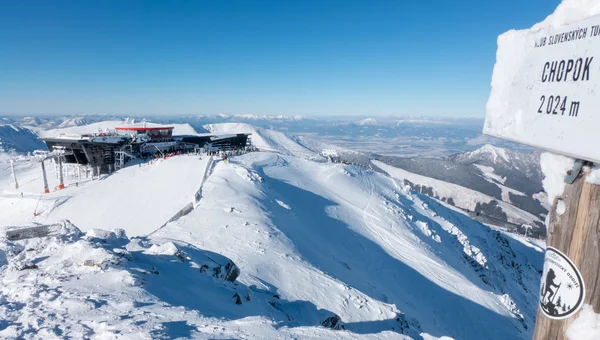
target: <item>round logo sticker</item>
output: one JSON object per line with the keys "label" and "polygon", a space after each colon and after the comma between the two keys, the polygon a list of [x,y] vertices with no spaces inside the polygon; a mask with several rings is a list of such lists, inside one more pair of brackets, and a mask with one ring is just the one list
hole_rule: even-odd
{"label": "round logo sticker", "polygon": [[583,302],[585,294],[585,286],[580,272],[568,257],[557,249],[551,247],[547,247],[545,255],[544,269],[541,283],[540,300],[539,304],[542,311],[547,317],[554,319],[564,319],[569,317],[575,313],[581,306]]}

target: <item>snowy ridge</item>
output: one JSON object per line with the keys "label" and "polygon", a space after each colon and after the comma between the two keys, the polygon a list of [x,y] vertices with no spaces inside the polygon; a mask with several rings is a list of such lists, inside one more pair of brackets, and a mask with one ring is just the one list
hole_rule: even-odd
{"label": "snowy ridge", "polygon": [[[114,130],[115,127],[128,125],[125,121],[117,120],[113,120],[111,121],[106,121],[98,122],[86,125],[78,125],[62,128],[47,130],[37,130],[36,132],[42,137],[55,137],[61,135],[78,135],[92,133],[96,133],[100,131]],[[149,127],[158,126],[174,126],[173,135],[199,135],[189,124],[159,124],[148,122],[145,124]]]}
{"label": "snowy ridge", "polygon": [[477,163],[487,163],[491,165],[502,166],[510,168],[522,169],[525,172],[532,172],[539,169],[540,153],[538,152],[522,152],[486,144],[474,151],[448,157],[449,158],[464,164]]}
{"label": "snowy ridge", "polygon": [[483,222],[505,227],[506,222],[512,222],[508,227],[511,231],[522,234],[526,231],[512,223],[516,220],[508,218],[511,214],[497,203],[504,202],[513,207],[518,211],[523,210],[525,216],[533,215],[534,219],[526,223],[534,226],[533,236],[542,238],[546,237],[543,222],[548,210],[547,204],[539,193],[543,191],[542,182],[543,176],[540,164],[540,152],[519,151],[490,146],[483,146],[475,151],[447,156],[442,158],[400,157],[372,155],[374,159],[417,176],[411,182],[419,187],[419,191],[433,197],[446,198],[450,204],[454,204],[455,198],[451,191],[446,190],[442,197],[437,186],[445,186],[444,182],[470,189],[482,195],[468,195],[473,199],[482,201],[476,202],[476,210],[471,210],[467,207],[473,204],[461,205],[462,209],[468,209],[479,216],[492,217],[493,221],[481,218]]}
{"label": "snowy ridge", "polygon": [[462,155],[461,154],[461,158],[466,159],[479,159],[483,158],[491,160],[492,162],[496,162],[502,160],[505,162],[510,162],[509,157],[506,152],[507,150],[503,148],[495,147],[489,144],[486,144],[478,149],[472,152],[468,152]]}
{"label": "snowy ridge", "polygon": [[250,137],[254,146],[261,150],[275,152],[288,155],[294,155],[309,159],[319,158],[320,157],[310,150],[301,145],[283,133],[277,131],[255,127],[245,123],[223,123],[219,124],[209,124],[202,126],[211,133],[220,134],[243,133],[251,133]]}
{"label": "snowy ridge", "polygon": [[538,220],[538,218],[503,201],[499,201],[494,198],[477,191],[451,183],[412,173],[402,169],[393,167],[379,161],[373,160],[374,164],[388,173],[392,177],[403,181],[407,180],[417,185],[432,188],[434,197],[439,197],[440,200],[449,202],[457,207],[473,212],[478,211],[477,206],[483,204],[490,204],[494,202],[507,214],[508,222],[519,225],[522,224],[530,224]]}
{"label": "snowy ridge", "polygon": [[57,128],[65,128],[77,126],[88,125],[94,123],[84,118],[86,117],[76,117],[74,118],[70,118],[66,119],[57,126]]}

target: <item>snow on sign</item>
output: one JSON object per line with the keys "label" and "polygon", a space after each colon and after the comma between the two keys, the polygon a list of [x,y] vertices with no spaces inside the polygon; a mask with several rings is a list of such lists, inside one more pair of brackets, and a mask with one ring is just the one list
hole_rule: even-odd
{"label": "snow on sign", "polygon": [[497,59],[492,80],[492,90],[486,107],[486,119],[483,130],[485,134],[526,144],[569,156],[591,161],[600,162],[600,149],[595,141],[600,123],[600,82],[600,15],[560,27],[547,27],[537,30],[515,31],[507,32],[499,37]]}
{"label": "snow on sign", "polygon": [[540,298],[539,304],[542,311],[547,317],[554,319],[564,319],[573,315],[581,306],[583,302],[585,294],[585,286],[580,272],[568,257],[557,249],[551,247],[547,247],[545,258],[544,269],[541,283]]}

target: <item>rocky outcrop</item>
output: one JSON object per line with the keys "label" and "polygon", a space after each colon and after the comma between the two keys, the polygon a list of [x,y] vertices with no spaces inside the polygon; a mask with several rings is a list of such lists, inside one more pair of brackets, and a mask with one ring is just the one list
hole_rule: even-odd
{"label": "rocky outcrop", "polygon": [[338,315],[335,315],[328,317],[321,322],[322,327],[330,328],[336,330],[342,330],[345,328],[343,323],[341,319]]}

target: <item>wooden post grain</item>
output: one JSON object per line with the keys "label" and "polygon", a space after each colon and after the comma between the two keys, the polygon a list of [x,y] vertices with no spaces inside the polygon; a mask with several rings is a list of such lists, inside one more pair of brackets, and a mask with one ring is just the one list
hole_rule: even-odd
{"label": "wooden post grain", "polygon": [[[557,249],[568,256],[579,270],[585,284],[585,293],[584,304],[592,305],[595,313],[600,313],[600,193],[600,186],[584,182],[590,170],[587,166],[572,184],[565,184],[565,189],[562,196],[554,200],[550,215],[547,237],[547,245]],[[567,319],[559,320],[550,319],[544,315],[538,306],[534,340],[560,340],[567,339],[566,330],[580,313],[581,309],[575,314]],[[566,208],[565,212],[560,216],[556,213],[558,200],[562,200]]]}

